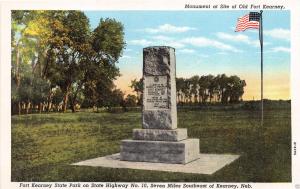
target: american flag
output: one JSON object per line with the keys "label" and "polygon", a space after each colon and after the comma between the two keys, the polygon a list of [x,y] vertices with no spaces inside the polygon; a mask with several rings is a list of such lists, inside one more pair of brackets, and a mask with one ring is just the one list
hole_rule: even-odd
{"label": "american flag", "polygon": [[235,32],[245,31],[247,29],[259,29],[260,12],[250,12],[250,13],[244,16],[239,18],[237,24]]}

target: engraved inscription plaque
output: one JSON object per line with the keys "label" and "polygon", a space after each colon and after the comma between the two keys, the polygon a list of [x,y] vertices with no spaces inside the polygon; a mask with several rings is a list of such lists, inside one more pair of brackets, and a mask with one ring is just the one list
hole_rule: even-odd
{"label": "engraved inscription plaque", "polygon": [[168,103],[167,84],[167,76],[144,76],[145,82],[145,88],[144,105],[144,109],[147,110],[161,110],[168,109]]}

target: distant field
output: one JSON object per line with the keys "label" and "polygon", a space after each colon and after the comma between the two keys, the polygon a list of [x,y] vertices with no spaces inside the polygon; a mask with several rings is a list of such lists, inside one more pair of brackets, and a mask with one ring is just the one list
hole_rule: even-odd
{"label": "distant field", "polygon": [[278,109],[270,109],[265,112],[265,122],[264,127],[260,128],[259,111],[253,110],[179,110],[178,115],[178,127],[187,128],[189,137],[200,138],[200,151],[204,153],[225,153],[240,154],[241,156],[238,160],[210,176],[206,175],[177,173],[124,169],[119,169],[71,166],[71,163],[119,152],[120,148],[120,140],[131,138],[132,129],[141,127],[141,112],[115,113],[94,113],[86,112],[68,113],[36,114],[17,116],[12,116],[12,181],[122,181],[174,181],[199,182],[291,182],[291,118],[290,107]]}

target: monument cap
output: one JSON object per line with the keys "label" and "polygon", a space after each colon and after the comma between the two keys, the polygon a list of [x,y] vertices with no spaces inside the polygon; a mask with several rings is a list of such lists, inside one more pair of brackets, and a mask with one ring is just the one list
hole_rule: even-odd
{"label": "monument cap", "polygon": [[169,48],[174,50],[175,52],[175,48],[174,48],[170,46],[149,46],[142,49],[147,49],[160,48]]}

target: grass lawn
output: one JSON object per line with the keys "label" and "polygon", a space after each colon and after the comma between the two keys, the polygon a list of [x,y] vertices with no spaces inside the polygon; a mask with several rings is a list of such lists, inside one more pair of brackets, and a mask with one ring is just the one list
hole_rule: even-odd
{"label": "grass lawn", "polygon": [[263,128],[258,127],[260,123],[259,111],[243,110],[194,110],[178,111],[178,127],[188,128],[188,136],[194,138],[200,138],[200,151],[204,153],[229,153],[242,155],[239,159],[212,175],[206,175],[150,171],[126,169],[116,169],[96,167],[90,167],[70,166],[71,163],[107,155],[119,152],[121,140],[131,138],[133,128],[141,128],[141,112],[114,113],[91,113],[87,112],[69,113],[34,114],[30,115],[12,116],[12,181],[92,181],[96,182],[107,181],[151,181],[212,182],[291,182],[291,119],[290,108],[282,109],[265,110],[265,123]]}

